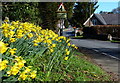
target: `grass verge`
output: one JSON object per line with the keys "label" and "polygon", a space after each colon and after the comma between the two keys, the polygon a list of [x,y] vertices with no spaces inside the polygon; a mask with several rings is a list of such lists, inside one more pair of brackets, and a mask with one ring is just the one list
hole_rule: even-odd
{"label": "grass verge", "polygon": [[111,40],[112,43],[120,43],[120,41],[115,40]]}
{"label": "grass verge", "polygon": [[[63,79],[65,81],[98,81],[96,82],[103,81],[110,81],[110,76],[98,66],[88,61],[84,58],[83,59],[84,55],[83,54],[76,51],[75,51],[74,55],[71,59],[70,57],[69,63],[70,62],[68,67],[65,69],[61,69],[61,72],[55,72],[50,75],[52,76],[51,79],[54,80],[61,80]],[[65,66],[67,66],[67,64],[62,65]]]}
{"label": "grass verge", "polygon": [[76,39],[82,39],[84,37],[82,36],[73,36],[69,38]]}

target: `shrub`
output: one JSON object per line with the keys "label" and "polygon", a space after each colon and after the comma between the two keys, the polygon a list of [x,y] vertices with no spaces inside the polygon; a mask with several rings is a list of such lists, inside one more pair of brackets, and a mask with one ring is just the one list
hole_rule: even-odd
{"label": "shrub", "polygon": [[92,26],[92,28],[96,29],[98,34],[106,34],[106,35],[110,34],[114,37],[116,37],[120,38],[120,25],[100,25],[96,26]]}
{"label": "shrub", "polygon": [[103,40],[107,39],[108,34],[111,34],[113,37],[120,38],[120,25],[95,25],[97,26],[85,27],[83,29],[84,34],[82,34],[86,37],[91,37],[91,35],[93,39],[94,38],[105,39]]}

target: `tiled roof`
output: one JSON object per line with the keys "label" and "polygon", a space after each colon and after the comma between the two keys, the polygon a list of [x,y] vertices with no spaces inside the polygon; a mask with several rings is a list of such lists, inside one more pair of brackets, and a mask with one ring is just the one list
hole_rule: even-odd
{"label": "tiled roof", "polygon": [[106,25],[107,24],[104,19],[100,14],[94,14],[97,19],[103,24]]}
{"label": "tiled roof", "polygon": [[120,14],[95,14],[95,15],[104,25],[108,24],[106,25],[116,25],[120,24],[120,19],[119,21],[120,18]]}

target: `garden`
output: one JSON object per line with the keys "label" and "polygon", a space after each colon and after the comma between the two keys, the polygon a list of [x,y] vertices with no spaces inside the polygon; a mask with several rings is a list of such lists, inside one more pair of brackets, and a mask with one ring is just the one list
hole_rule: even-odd
{"label": "garden", "polygon": [[77,47],[73,44],[70,43],[70,39],[63,36],[60,36],[52,31],[53,30],[43,29],[41,27],[32,23],[26,22],[15,21],[9,22],[9,20],[5,20],[0,27],[0,75],[2,79],[0,79],[2,81],[16,81],[14,82],[23,81],[110,81],[110,76],[104,71],[99,67],[84,59],[82,56],[86,56],[77,51],[78,47]]}

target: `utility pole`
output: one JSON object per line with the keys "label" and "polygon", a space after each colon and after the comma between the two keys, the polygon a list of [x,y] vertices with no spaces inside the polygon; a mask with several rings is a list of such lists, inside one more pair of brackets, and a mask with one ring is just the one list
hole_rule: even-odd
{"label": "utility pole", "polygon": [[90,18],[91,14],[91,1],[89,5],[90,5],[90,12],[89,10],[90,14],[89,19],[90,17],[89,22],[89,26],[90,28],[91,24],[90,20],[91,22],[91,16]]}

